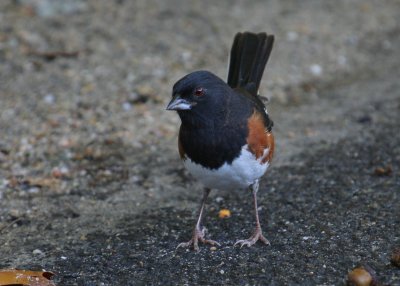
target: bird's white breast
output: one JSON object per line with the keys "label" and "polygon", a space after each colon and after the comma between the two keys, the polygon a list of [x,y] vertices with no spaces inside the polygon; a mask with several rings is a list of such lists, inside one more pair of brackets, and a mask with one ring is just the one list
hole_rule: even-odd
{"label": "bird's white breast", "polygon": [[263,158],[268,155],[269,149],[265,149],[263,156],[257,159],[248,149],[248,145],[242,146],[241,155],[230,164],[226,163],[217,169],[210,169],[206,168],[201,165],[194,162],[187,158],[183,161],[185,166],[191,174],[208,188],[225,189],[235,189],[239,188],[244,189],[251,185],[265,173],[269,165],[269,162],[262,163]]}

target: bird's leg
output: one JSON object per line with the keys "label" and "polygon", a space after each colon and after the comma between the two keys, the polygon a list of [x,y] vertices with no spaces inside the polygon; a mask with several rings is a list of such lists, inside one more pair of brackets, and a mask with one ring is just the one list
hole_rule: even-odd
{"label": "bird's leg", "polygon": [[259,184],[258,179],[254,184],[250,186],[250,188],[253,194],[254,206],[255,215],[256,221],[256,226],[254,231],[251,237],[247,239],[242,240],[238,240],[234,245],[235,246],[239,244],[242,248],[245,245],[250,247],[254,244],[259,240],[265,244],[268,245],[270,244],[268,240],[263,236],[261,227],[259,219],[257,201],[257,194],[259,186]]}
{"label": "bird's leg", "polygon": [[217,242],[212,240],[208,240],[204,238],[206,230],[206,228],[202,228],[201,225],[205,204],[208,196],[210,192],[210,189],[206,188],[205,187],[203,194],[202,202],[200,208],[198,217],[197,222],[193,231],[193,234],[191,240],[187,242],[181,243],[177,246],[177,248],[184,247],[188,247],[192,246],[195,251],[199,250],[198,244],[199,240],[200,242],[209,244],[214,245],[221,245]]}

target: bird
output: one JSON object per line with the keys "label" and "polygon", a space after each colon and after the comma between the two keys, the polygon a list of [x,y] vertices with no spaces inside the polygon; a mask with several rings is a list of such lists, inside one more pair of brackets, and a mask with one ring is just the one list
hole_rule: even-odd
{"label": "bird", "polygon": [[252,246],[258,241],[268,245],[270,244],[263,234],[258,213],[257,196],[260,178],[264,175],[271,163],[275,147],[274,137],[272,131],[273,124],[259,91],[260,83],[274,43],[274,36],[266,33],[239,32],[235,36],[231,47],[227,81],[226,82],[210,71],[202,70],[191,72],[177,81],[172,87],[172,98],[165,109],[177,112],[181,120],[178,138],[178,148],[180,157],[189,173],[204,185],[204,189],[197,220],[190,240],[179,244],[176,248],[185,247],[199,251],[199,243],[221,246],[219,242],[206,238],[206,229],[202,225],[206,201],[212,189],[223,190],[248,190],[252,192],[255,216],[255,229],[249,238],[236,241],[235,246]]}

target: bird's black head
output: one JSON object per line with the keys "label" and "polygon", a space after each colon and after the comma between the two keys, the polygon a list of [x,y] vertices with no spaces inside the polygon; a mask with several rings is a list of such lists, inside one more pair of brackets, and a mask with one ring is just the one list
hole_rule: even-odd
{"label": "bird's black head", "polygon": [[207,71],[197,71],[187,75],[175,83],[172,94],[173,98],[167,106],[167,110],[176,110],[181,118],[183,124],[201,127],[212,125],[224,118],[224,114],[226,111],[227,100],[232,89],[221,79],[212,73]]}

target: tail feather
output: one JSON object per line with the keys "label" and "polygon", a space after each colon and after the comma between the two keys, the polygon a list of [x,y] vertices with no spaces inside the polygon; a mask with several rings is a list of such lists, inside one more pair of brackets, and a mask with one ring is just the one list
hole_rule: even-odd
{"label": "tail feather", "polygon": [[257,95],[263,73],[271,52],[275,36],[262,33],[257,34],[248,32],[239,33],[235,36],[231,51],[228,78],[227,83],[233,88],[239,87],[244,88],[253,95]]}

